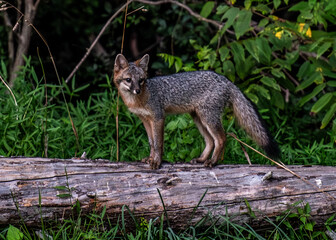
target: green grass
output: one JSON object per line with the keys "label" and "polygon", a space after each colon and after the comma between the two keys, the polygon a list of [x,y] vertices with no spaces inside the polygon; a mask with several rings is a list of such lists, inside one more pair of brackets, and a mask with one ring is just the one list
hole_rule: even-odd
{"label": "green grass", "polygon": [[[70,114],[78,135],[78,144],[72,128],[67,108],[60,94],[60,86],[48,84],[46,87],[28,62],[22,71],[21,77],[17,81],[13,90],[18,106],[14,104],[13,98],[9,95],[6,88],[0,88],[0,119],[2,123],[0,127],[2,134],[0,141],[0,156],[30,156],[41,157],[70,158],[86,152],[88,157],[93,159],[100,158],[116,160],[116,110],[117,98],[116,89],[111,84],[111,79],[107,76],[100,80],[99,89],[82,97],[82,92],[88,93],[88,85],[76,88],[75,78],[69,86],[64,87],[64,91],[67,98]],[[289,106],[282,113],[261,109],[262,116],[270,127],[271,131],[278,141],[282,151],[282,161],[286,164],[308,164],[335,165],[336,152],[333,143],[331,130],[320,130],[314,125],[314,121],[318,124],[318,119],[312,120],[308,117],[302,117],[295,108]],[[190,116],[186,115],[167,116],[165,131],[165,143],[164,160],[171,162],[187,162],[201,153],[204,147],[204,142]],[[145,130],[140,120],[128,111],[120,100],[119,127],[120,161],[138,161],[149,154],[149,147]],[[242,164],[247,163],[240,145],[236,140],[228,136],[223,164]],[[223,116],[223,124],[226,131],[235,133],[240,139],[258,149],[259,149],[237,125],[229,112]],[[269,164],[269,161],[251,150],[247,149],[253,164]],[[47,91],[47,105],[45,98],[45,91]]]}
{"label": "green grass", "polygon": [[[116,223],[110,221],[105,209],[100,213],[92,213],[86,216],[73,217],[69,219],[59,222],[44,223],[40,228],[27,228],[24,223],[17,226],[10,225],[6,228],[0,230],[0,239],[16,240],[27,239],[51,239],[55,240],[76,239],[125,239],[129,240],[138,239],[186,239],[273,239],[286,239],[290,240],[301,239],[328,239],[325,232],[328,231],[335,231],[336,225],[335,214],[328,219],[323,227],[316,228],[315,224],[311,219],[310,212],[310,208],[308,204],[297,203],[289,209],[278,216],[272,219],[265,217],[262,220],[265,226],[262,230],[254,228],[249,223],[239,224],[235,223],[234,217],[225,216],[213,217],[210,213],[196,224],[181,230],[174,230],[167,225],[167,219],[164,219],[164,212],[160,218],[152,219],[136,218],[127,207],[123,207],[123,212]],[[129,214],[133,220],[132,227],[125,221],[125,214]],[[250,211],[251,217],[253,217],[253,210]]]}

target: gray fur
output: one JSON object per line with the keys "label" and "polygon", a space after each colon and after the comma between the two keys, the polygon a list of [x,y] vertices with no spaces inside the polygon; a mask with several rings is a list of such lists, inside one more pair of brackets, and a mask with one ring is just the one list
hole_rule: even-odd
{"label": "gray fur", "polygon": [[[145,125],[151,147],[151,155],[145,160],[150,162],[152,168],[158,168],[161,162],[163,143],[163,125],[166,114],[187,113],[191,114],[206,143],[206,147],[200,157],[192,161],[194,162],[202,162],[207,166],[215,165],[223,152],[226,139],[225,133],[221,122],[221,118],[224,108],[228,107],[232,108],[238,122],[246,131],[266,152],[270,157],[278,157],[280,153],[278,146],[268,131],[257,111],[255,107],[233,83],[223,76],[211,71],[199,71],[179,73],[166,76],[160,76],[148,79],[140,86],[139,81],[146,74],[148,59],[148,54],[141,59],[134,63],[129,63],[128,68],[121,75],[131,76],[132,80],[131,85],[141,89],[134,95],[132,91],[125,90],[120,93],[132,112],[138,115]],[[211,159],[208,158],[214,148]],[[119,82],[116,78],[115,82]]]}

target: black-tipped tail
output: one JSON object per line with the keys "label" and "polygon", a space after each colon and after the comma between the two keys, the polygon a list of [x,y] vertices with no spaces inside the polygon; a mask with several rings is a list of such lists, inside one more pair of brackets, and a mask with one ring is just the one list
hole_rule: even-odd
{"label": "black-tipped tail", "polygon": [[276,142],[272,136],[269,132],[264,121],[259,114],[257,109],[253,103],[247,98],[244,95],[237,87],[233,86],[232,87],[231,101],[234,114],[239,124],[252,138],[261,148],[263,148],[266,153],[266,155],[273,159],[280,159],[281,155],[281,152]]}
{"label": "black-tipped tail", "polygon": [[268,132],[268,137],[269,141],[267,145],[263,146],[264,151],[265,151],[267,156],[274,160],[278,160],[281,159],[281,152],[279,147],[277,143],[269,133]]}

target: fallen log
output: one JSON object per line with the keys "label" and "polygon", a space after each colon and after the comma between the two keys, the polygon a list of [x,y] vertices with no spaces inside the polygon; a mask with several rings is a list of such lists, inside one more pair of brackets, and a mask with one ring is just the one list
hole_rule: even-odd
{"label": "fallen log", "polygon": [[[60,221],[71,214],[72,205],[77,201],[81,204],[82,214],[100,211],[105,205],[107,216],[115,221],[120,217],[124,204],[136,215],[149,219],[159,217],[164,213],[163,202],[172,228],[182,228],[197,222],[203,217],[210,213],[215,218],[220,215],[228,216],[238,223],[247,222],[253,225],[258,224],[264,216],[273,217],[288,209],[292,205],[300,201],[304,204],[309,203],[313,220],[319,224],[323,224],[327,218],[336,212],[336,168],[325,166],[289,166],[290,169],[309,181],[312,185],[308,184],[284,170],[274,166],[220,165],[210,169],[201,165],[183,164],[163,164],[160,170],[151,170],[147,164],[139,163],[117,163],[101,160],[59,159],[31,158],[0,158],[0,225],[16,224],[22,219],[27,225],[38,226],[42,216],[44,221],[56,219]],[[252,217],[248,214],[252,208],[256,217]],[[128,221],[131,216],[126,214]]]}

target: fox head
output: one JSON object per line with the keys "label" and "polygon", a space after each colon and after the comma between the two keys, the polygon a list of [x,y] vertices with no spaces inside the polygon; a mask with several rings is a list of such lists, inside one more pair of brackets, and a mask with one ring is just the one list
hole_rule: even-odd
{"label": "fox head", "polygon": [[115,60],[114,69],[114,82],[117,87],[120,91],[124,91],[129,92],[136,95],[141,93],[141,88],[144,84],[147,78],[147,74],[149,58],[148,54],[145,55],[140,59],[134,62],[129,63],[126,59],[122,54],[118,54]]}

